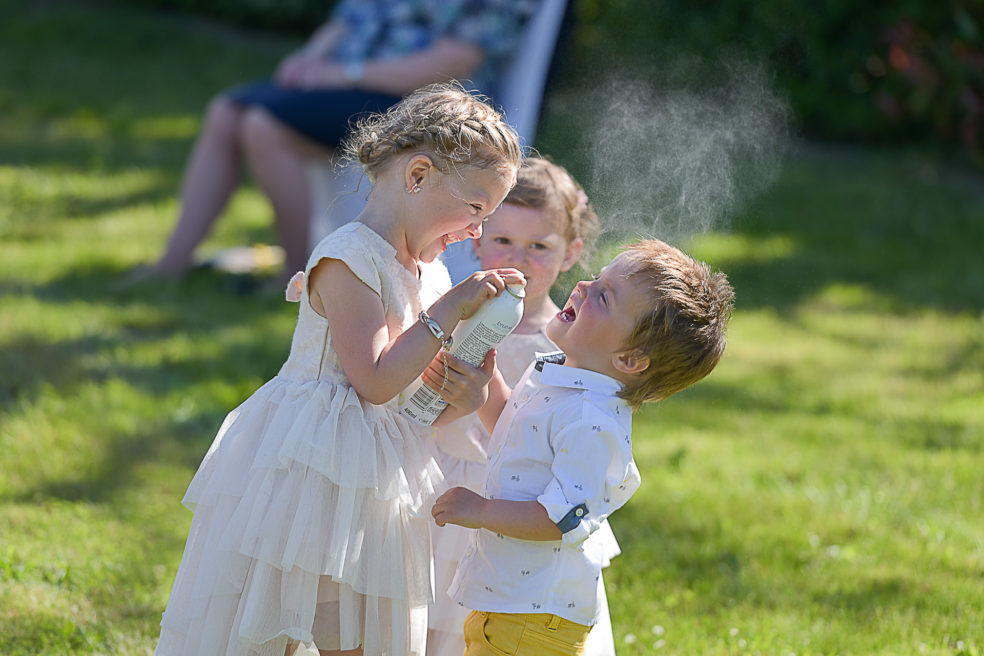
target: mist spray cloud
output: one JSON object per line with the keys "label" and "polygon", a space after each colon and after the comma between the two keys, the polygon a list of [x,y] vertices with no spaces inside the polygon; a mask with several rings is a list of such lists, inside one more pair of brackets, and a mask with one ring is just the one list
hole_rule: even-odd
{"label": "mist spray cloud", "polygon": [[788,140],[788,112],[785,102],[771,89],[767,75],[756,65],[729,63],[716,71],[716,83],[699,86],[655,80],[612,80],[600,86],[585,99],[590,116],[583,144],[590,164],[586,186],[604,227],[604,239],[623,240],[640,237],[655,237],[673,242],[692,234],[727,228],[733,214],[749,199],[770,185],[777,177]]}

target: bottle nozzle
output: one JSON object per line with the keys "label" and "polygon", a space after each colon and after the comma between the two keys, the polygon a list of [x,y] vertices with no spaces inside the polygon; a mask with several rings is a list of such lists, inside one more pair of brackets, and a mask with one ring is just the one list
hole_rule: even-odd
{"label": "bottle nozzle", "polygon": [[525,285],[517,284],[510,284],[505,286],[505,290],[514,297],[519,299],[525,298],[526,293],[525,290]]}

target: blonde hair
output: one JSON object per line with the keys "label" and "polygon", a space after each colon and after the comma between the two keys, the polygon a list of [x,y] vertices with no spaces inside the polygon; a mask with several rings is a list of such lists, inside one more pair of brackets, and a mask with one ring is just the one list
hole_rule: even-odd
{"label": "blonde hair", "polygon": [[583,188],[565,168],[542,157],[527,157],[517,173],[517,182],[503,202],[508,204],[551,212],[563,221],[563,233],[568,243],[581,238],[584,246],[579,260],[588,260],[595,241],[600,231],[600,222]]}
{"label": "blonde hair", "polygon": [[726,342],[726,325],[733,311],[734,291],[723,272],[712,272],[707,264],[693,259],[678,249],[656,239],[631,244],[624,254],[634,266],[630,278],[643,284],[652,301],[650,307],[641,314],[625,350],[637,350],[649,358],[649,366],[618,394],[635,408],[645,403],[662,400],[702,379],[712,371],[722,357]]}
{"label": "blonde hair", "polygon": [[483,97],[467,92],[457,81],[426,86],[412,93],[383,113],[370,114],[357,120],[341,147],[346,159],[359,162],[371,182],[375,183],[379,172],[393,157],[414,149],[425,149],[434,156],[437,168],[443,172],[460,165],[499,169],[514,178],[523,156],[518,136],[502,117]]}

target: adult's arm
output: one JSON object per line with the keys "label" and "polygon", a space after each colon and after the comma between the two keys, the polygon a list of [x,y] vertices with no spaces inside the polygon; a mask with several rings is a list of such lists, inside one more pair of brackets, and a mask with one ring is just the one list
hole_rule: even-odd
{"label": "adult's arm", "polygon": [[466,78],[476,71],[484,59],[484,53],[478,46],[456,39],[447,37],[438,40],[429,48],[402,57],[390,59],[372,59],[366,62],[363,79],[354,85],[361,89],[401,96],[428,84],[456,79]]}
{"label": "adult's arm", "polygon": [[305,58],[305,67],[294,76],[285,79],[278,76],[278,80],[287,86],[315,89],[331,89],[354,88],[397,96],[401,96],[428,84],[456,79],[466,78],[476,71],[484,58],[483,50],[474,45],[454,38],[441,38],[429,48],[400,57],[385,59],[371,59],[365,62],[361,80],[353,81],[346,76],[346,65],[333,60]]}
{"label": "adult's arm", "polygon": [[274,76],[281,85],[288,86],[303,86],[305,77],[311,75],[310,71],[318,71],[322,67],[327,55],[342,36],[346,28],[344,22],[337,20],[332,20],[322,25],[308,40],[302,48],[292,53],[282,60],[278,66]]}
{"label": "adult's arm", "polygon": [[303,49],[304,52],[319,58],[324,58],[334,47],[345,31],[345,26],[344,22],[336,19],[326,22],[317,30],[312,35],[306,43]]}

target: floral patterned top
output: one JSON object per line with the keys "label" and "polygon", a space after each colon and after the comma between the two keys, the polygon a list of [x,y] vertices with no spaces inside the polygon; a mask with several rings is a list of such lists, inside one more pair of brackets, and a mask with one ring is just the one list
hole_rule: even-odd
{"label": "floral patterned top", "polygon": [[490,94],[489,83],[495,79],[504,61],[517,47],[526,21],[533,15],[541,0],[341,0],[332,13],[332,19],[344,22],[349,27],[331,54],[333,58],[346,62],[393,58],[429,48],[439,39],[448,37],[474,44],[486,54],[485,60],[470,82],[481,90]]}

